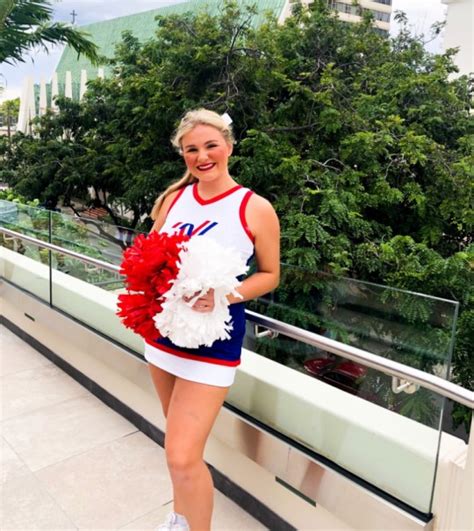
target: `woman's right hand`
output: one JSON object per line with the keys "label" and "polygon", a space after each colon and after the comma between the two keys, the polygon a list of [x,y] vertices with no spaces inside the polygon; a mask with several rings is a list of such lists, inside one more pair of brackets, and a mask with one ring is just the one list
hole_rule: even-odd
{"label": "woman's right hand", "polygon": [[[208,292],[197,299],[191,308],[194,310],[201,313],[208,313],[213,311],[215,305],[214,298],[214,289],[211,288]],[[182,298],[186,301],[184,302],[189,302],[200,293],[197,292],[191,296]]]}

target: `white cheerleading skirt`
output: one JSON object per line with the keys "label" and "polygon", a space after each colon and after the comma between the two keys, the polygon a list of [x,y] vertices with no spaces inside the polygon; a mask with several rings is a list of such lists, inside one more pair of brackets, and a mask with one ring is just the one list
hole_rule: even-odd
{"label": "white cheerleading skirt", "polygon": [[161,350],[145,342],[144,356],[147,362],[169,373],[181,378],[199,383],[222,387],[227,387],[233,384],[237,367],[233,366],[220,365],[208,362],[184,358]]}

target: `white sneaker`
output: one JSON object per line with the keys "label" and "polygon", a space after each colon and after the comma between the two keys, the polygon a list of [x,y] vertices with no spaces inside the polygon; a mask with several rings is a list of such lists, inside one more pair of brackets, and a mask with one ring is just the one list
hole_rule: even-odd
{"label": "white sneaker", "polygon": [[165,522],[155,529],[157,531],[190,531],[190,530],[185,517],[174,512],[172,512],[167,515]]}

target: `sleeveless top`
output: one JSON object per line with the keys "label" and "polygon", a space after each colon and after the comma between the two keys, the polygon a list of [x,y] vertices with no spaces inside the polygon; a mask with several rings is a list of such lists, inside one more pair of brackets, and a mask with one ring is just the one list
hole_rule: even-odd
{"label": "sleeveless top", "polygon": [[[168,234],[183,233],[192,237],[212,238],[221,245],[233,248],[239,252],[247,263],[252,259],[254,251],[254,239],[247,225],[245,215],[246,206],[253,192],[239,185],[235,186],[224,193],[207,200],[200,198],[197,187],[197,182],[182,188],[175,197],[168,211],[166,219],[160,231]],[[245,332],[245,310],[244,303],[234,303],[229,306],[232,325],[231,338],[227,340],[217,340],[209,347],[204,346],[194,349],[185,348],[176,346],[167,338],[160,338],[146,343],[169,354],[193,360],[231,367],[235,367],[240,364],[240,357],[243,339]]]}

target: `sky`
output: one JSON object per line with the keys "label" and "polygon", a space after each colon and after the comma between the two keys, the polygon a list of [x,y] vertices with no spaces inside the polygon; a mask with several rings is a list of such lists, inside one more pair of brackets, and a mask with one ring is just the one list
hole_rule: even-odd
{"label": "sky", "polygon": [[[53,0],[54,21],[71,22],[73,9],[77,13],[75,23],[79,26],[99,21],[157,8],[182,1],[181,0]],[[26,57],[26,61],[12,66],[3,64],[0,65],[0,86],[5,88],[0,98],[0,102],[9,99],[20,96],[24,78],[31,75],[38,84],[42,76],[49,82],[62,53],[62,46],[50,50],[49,54],[40,49],[35,50]],[[433,22],[444,20],[446,7],[440,0],[393,0],[393,12],[400,10],[406,12],[412,31],[417,34],[424,33],[429,33],[429,28]],[[428,45],[428,49],[433,52],[441,52],[443,39],[439,38]],[[397,33],[397,24],[392,19],[391,26],[391,33]]]}

